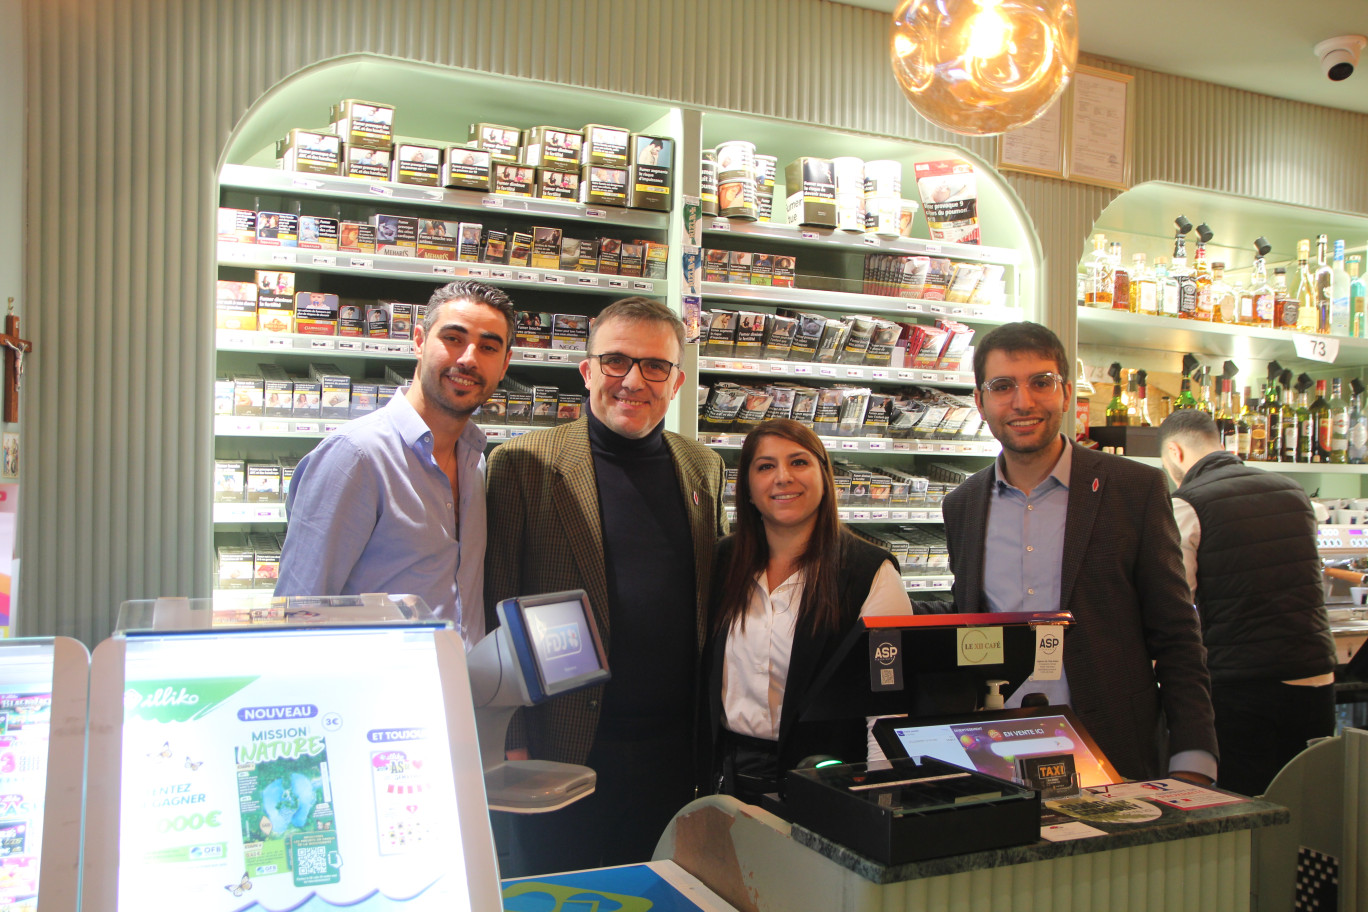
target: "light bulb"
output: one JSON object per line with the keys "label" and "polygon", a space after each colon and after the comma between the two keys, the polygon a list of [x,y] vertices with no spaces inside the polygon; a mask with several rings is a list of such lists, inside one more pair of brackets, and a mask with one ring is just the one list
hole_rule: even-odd
{"label": "light bulb", "polygon": [[970,135],[998,133],[1030,122],[1044,112],[1062,91],[1077,62],[1077,20],[1073,0],[902,0],[893,17],[889,53],[897,81],[914,108],[931,122],[953,132]]}

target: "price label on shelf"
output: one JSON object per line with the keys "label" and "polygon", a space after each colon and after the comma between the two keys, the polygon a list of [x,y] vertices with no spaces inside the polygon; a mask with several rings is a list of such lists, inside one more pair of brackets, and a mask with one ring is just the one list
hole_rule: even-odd
{"label": "price label on shelf", "polygon": [[327,255],[320,255],[316,254],[311,257],[311,265],[321,267],[335,267],[337,263],[337,256]]}
{"label": "price label on shelf", "polygon": [[589,275],[578,275],[576,279],[577,284],[581,286],[589,286],[598,287],[601,283],[597,276]]}
{"label": "price label on shelf", "polygon": [[271,335],[267,335],[262,341],[265,348],[270,349],[287,349],[291,347],[289,338],[283,336]]}
{"label": "price label on shelf", "polygon": [[736,369],[745,372],[757,372],[761,366],[754,362],[746,361],[742,361],[736,363]]}
{"label": "price label on shelf", "polygon": [[616,288],[629,288],[629,282],[627,279],[618,277],[608,277],[608,283],[609,287]]}
{"label": "price label on shelf", "polygon": [[936,372],[924,372],[926,371],[920,373],[919,379],[923,382],[936,382],[942,380],[943,376]]}
{"label": "price label on shelf", "polygon": [[641,291],[649,293],[653,293],[654,289],[654,282],[633,280],[631,284],[633,290]]}
{"label": "price label on shelf", "polygon": [[408,340],[403,341],[390,341],[388,344],[388,353],[402,355],[412,355],[412,342]]}
{"label": "price label on shelf", "polygon": [[568,352],[562,351],[550,351],[546,353],[546,359],[548,363],[568,363],[570,359]]}
{"label": "price label on shelf", "polygon": [[377,196],[389,197],[393,197],[393,190],[389,187],[377,184],[370,184],[368,188],[370,194]]}
{"label": "price label on shelf", "polygon": [[492,268],[490,277],[495,279],[510,280],[514,278],[512,269]]}
{"label": "price label on shelf", "polygon": [[920,579],[904,577],[905,588],[909,590],[916,590],[924,588],[924,581]]}
{"label": "price label on shelf", "polygon": [[584,213],[587,218],[606,219],[607,215],[606,210],[594,208],[587,208]]}
{"label": "price label on shelf", "polygon": [[937,244],[925,244],[923,247],[924,252],[929,255],[939,255],[942,251],[941,245]]}
{"label": "price label on shelf", "polygon": [[719,446],[725,446],[729,444],[729,438],[724,435],[722,436],[712,436],[709,440],[710,445]]}
{"label": "price label on shelf", "polygon": [[889,369],[873,368],[870,372],[871,378],[877,380],[886,380],[891,378]]}
{"label": "price label on shelf", "polygon": [[833,377],[836,375],[836,368],[829,366],[822,366],[817,369],[820,376]]}
{"label": "price label on shelf", "polygon": [[539,362],[543,360],[543,352],[536,350],[528,350],[521,353],[520,361],[529,362]]}
{"label": "price label on shelf", "polygon": [[362,351],[374,353],[387,353],[389,348],[387,342],[373,341],[366,341]]}
{"label": "price label on shelf", "polygon": [[906,521],[910,519],[910,511],[904,510],[893,510],[889,512],[889,517],[890,521]]}
{"label": "price label on shelf", "polygon": [[913,452],[913,445],[910,441],[900,440],[893,441],[893,452]]}
{"label": "price label on shelf", "polygon": [[451,264],[434,263],[432,266],[432,272],[436,275],[444,275],[455,276],[455,266]]}
{"label": "price label on shelf", "polygon": [[863,243],[868,246],[877,247],[880,245],[880,240],[876,235],[868,234],[863,235]]}
{"label": "price label on shelf", "polygon": [[293,251],[283,250],[271,251],[270,261],[274,263],[285,263],[290,264],[296,262],[296,255]]}
{"label": "price label on shelf", "polygon": [[334,421],[332,422],[323,422],[321,430],[324,435],[335,433],[346,425],[346,421]]}
{"label": "price label on shelf", "polygon": [[465,274],[470,277],[477,278],[485,278],[489,277],[489,271],[488,267],[478,266],[471,266],[466,268]]}
{"label": "price label on shelf", "polygon": [[953,444],[939,444],[939,452],[944,453],[952,453],[956,452],[956,446]]}
{"label": "price label on shelf", "polygon": [[906,311],[910,313],[923,313],[923,307],[919,303],[908,301],[910,302],[906,302]]}
{"label": "price label on shelf", "polygon": [[961,316],[965,314],[966,310],[963,306],[952,307],[949,311],[950,315],[955,316]]}
{"label": "price label on shelf", "polygon": [[274,521],[281,518],[279,509],[276,507],[255,507],[253,510],[253,519],[256,521]]}
{"label": "price label on shelf", "polygon": [[534,283],[538,281],[538,274],[532,273],[518,272],[516,275],[516,281],[523,282]]}
{"label": "price label on shelf", "polygon": [[974,454],[978,452],[978,446],[973,444],[960,444],[960,452],[967,454]]}
{"label": "price label on shelf", "polygon": [[731,229],[731,225],[729,221],[725,219],[713,219],[709,227],[711,231],[725,231],[729,232]]}
{"label": "price label on shelf", "polygon": [[363,340],[354,338],[338,338],[336,341],[337,349],[345,351],[364,351],[364,344]]}
{"label": "price label on shelf", "polygon": [[934,314],[944,315],[947,313],[947,309],[944,305],[936,304],[928,304],[926,307],[927,312]]}
{"label": "price label on shelf", "polygon": [[264,434],[283,434],[288,432],[289,419],[271,418],[273,419],[262,419],[259,425],[259,431]]}
{"label": "price label on shelf", "polygon": [[769,369],[771,373],[783,373],[786,369],[786,365],[781,362],[769,362]]}
{"label": "price label on shelf", "polygon": [[871,510],[869,515],[871,520],[876,521],[886,521],[890,519],[890,514],[888,510]]}
{"label": "price label on shelf", "polygon": [[865,376],[864,370],[860,368],[847,368],[846,372],[846,376],[850,378],[861,378]]}
{"label": "price label on shelf", "polygon": [[330,338],[318,338],[310,340],[310,349],[315,351],[320,350],[335,350],[335,345],[334,340]]}
{"label": "price label on shelf", "polygon": [[912,381],[916,379],[915,372],[911,370],[899,369],[897,372],[897,379],[901,381]]}
{"label": "price label on shelf", "polygon": [[809,364],[796,364],[793,369],[795,374],[809,375],[813,373],[813,366]]}
{"label": "price label on shelf", "polygon": [[504,201],[500,198],[492,196],[484,196],[481,200],[481,205],[486,208],[497,209],[501,209],[504,205]]}
{"label": "price label on shelf", "polygon": [[804,230],[800,233],[802,239],[809,240],[816,240],[820,238],[820,236],[817,232]]}
{"label": "price label on shelf", "polygon": [[422,195],[428,199],[436,201],[442,201],[446,195],[440,190],[428,189],[423,191],[422,190]]}
{"label": "price label on shelf", "polygon": [[362,258],[352,257],[349,261],[349,267],[355,269],[373,269],[373,260]]}
{"label": "price label on shelf", "polygon": [[563,275],[551,273],[543,274],[543,283],[550,284],[565,285],[565,278]]}
{"label": "price label on shelf", "polygon": [[867,521],[871,519],[871,515],[869,511],[865,510],[853,510],[849,512],[850,521]]}
{"label": "price label on shelf", "polygon": [[322,182],[299,177],[295,177],[291,182],[292,186],[296,188],[313,190],[320,189],[324,186]]}
{"label": "price label on shelf", "polygon": [[316,434],[320,432],[319,424],[315,422],[302,421],[292,423],[290,429],[290,433],[297,434]]}
{"label": "price label on shelf", "polygon": [[500,440],[505,439],[506,435],[505,429],[501,427],[493,427],[489,428],[482,428],[486,435],[487,439],[492,440]]}
{"label": "price label on shelf", "polygon": [[854,451],[859,449],[859,442],[854,440],[842,440],[840,448],[843,450]]}
{"label": "price label on shelf", "polygon": [[1308,360],[1312,360],[1325,363],[1334,363],[1337,357],[1339,345],[1339,340],[1330,336],[1295,334],[1293,338],[1297,357]]}
{"label": "price label on shelf", "polygon": [[882,439],[873,439],[868,441],[868,448],[873,451],[887,450],[889,441]]}

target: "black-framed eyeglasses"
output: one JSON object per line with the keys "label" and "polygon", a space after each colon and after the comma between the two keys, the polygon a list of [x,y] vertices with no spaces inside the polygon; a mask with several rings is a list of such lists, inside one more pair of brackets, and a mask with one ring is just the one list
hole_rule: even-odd
{"label": "black-framed eyeglasses", "polygon": [[611,377],[620,378],[628,375],[634,365],[638,367],[643,378],[648,381],[661,382],[668,380],[677,364],[664,359],[654,358],[634,358],[618,353],[605,353],[587,356],[597,359],[604,374]]}
{"label": "black-framed eyeglasses", "polygon": [[[1042,372],[1030,376],[1025,382],[1026,388],[1034,395],[1044,396],[1053,394],[1065,380],[1058,372]],[[1009,399],[1017,392],[1019,385],[1017,379],[1010,377],[997,377],[984,381],[981,388],[984,393],[993,398],[1003,400]]]}

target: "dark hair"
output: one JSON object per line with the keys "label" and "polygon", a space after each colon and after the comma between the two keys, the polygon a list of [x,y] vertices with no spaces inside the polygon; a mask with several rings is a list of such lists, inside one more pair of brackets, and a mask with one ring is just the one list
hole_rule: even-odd
{"label": "dark hair", "polygon": [[811,633],[839,631],[841,613],[837,580],[842,530],[836,504],[833,473],[825,448],[812,430],[791,419],[771,419],[761,423],[747,435],[741,451],[736,488],[737,515],[733,528],[731,561],[727,569],[715,625],[716,632],[725,632],[738,620],[743,630],[753,577],[767,566],[769,547],[760,513],[750,499],[749,472],[762,437],[773,436],[788,440],[811,452],[822,470],[824,487],[813,530],[798,564],[805,580],[802,598],[797,614],[797,627]]}
{"label": "dark hair", "polygon": [[587,349],[590,354],[596,353],[594,342],[599,328],[612,320],[617,319],[633,322],[652,323],[667,326],[673,331],[678,343],[678,351],[676,357],[682,356],[685,347],[683,323],[675,313],[659,301],[642,296],[631,296],[614,302],[603,309],[592,322],[588,339]]}
{"label": "dark hair", "polygon": [[487,306],[499,311],[504,317],[507,323],[506,350],[513,346],[515,335],[516,312],[508,295],[498,288],[481,282],[468,280],[450,283],[437,289],[428,301],[428,310],[422,324],[425,335],[430,333],[442,306],[455,301],[469,301]]}
{"label": "dark hair", "polygon": [[1195,442],[1210,444],[1219,447],[1221,439],[1218,428],[1210,415],[1198,409],[1182,409],[1169,415],[1159,426],[1159,445],[1161,449],[1171,439],[1177,437],[1189,438]]}
{"label": "dark hair", "polygon": [[979,340],[975,348],[973,363],[976,387],[981,388],[985,381],[984,368],[988,354],[996,350],[1011,352],[1025,351],[1034,353],[1054,361],[1065,383],[1070,381],[1070,359],[1058,337],[1048,328],[1034,322],[1016,322],[1001,325]]}

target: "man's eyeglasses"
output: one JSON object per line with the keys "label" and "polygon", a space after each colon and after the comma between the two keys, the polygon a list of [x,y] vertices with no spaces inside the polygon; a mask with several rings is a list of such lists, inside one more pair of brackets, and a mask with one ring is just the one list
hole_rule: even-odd
{"label": "man's eyeglasses", "polygon": [[[1028,377],[1025,384],[1028,391],[1033,395],[1045,396],[1053,394],[1064,381],[1063,376],[1055,372],[1041,372]],[[1019,385],[1016,379],[1011,377],[997,377],[985,381],[981,386],[982,391],[990,397],[1005,401],[1015,395]]]}
{"label": "man's eyeglasses", "polygon": [[668,380],[677,365],[667,360],[655,358],[634,358],[618,353],[607,353],[587,356],[597,359],[604,374],[611,377],[620,378],[628,375],[634,365],[638,366],[642,377],[647,381],[660,382]]}

